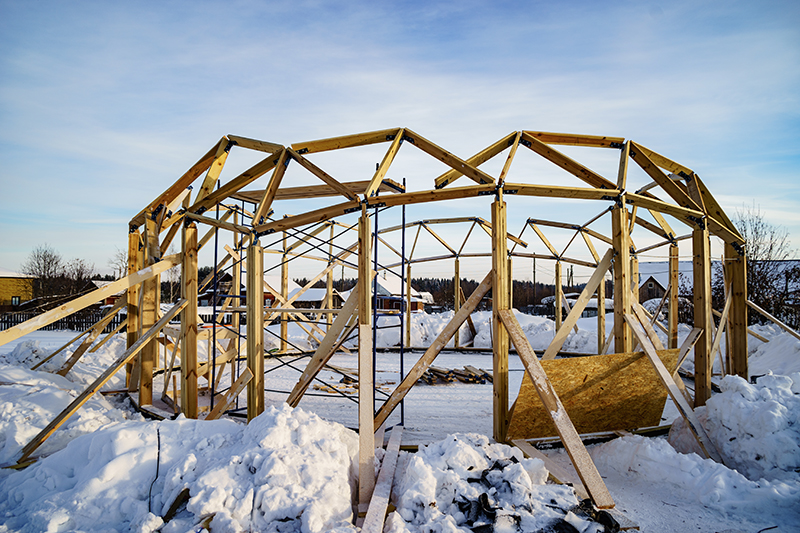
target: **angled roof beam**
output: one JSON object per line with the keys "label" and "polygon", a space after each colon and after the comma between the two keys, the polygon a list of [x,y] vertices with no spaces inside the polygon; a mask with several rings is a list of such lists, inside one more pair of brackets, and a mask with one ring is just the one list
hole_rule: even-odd
{"label": "angled roof beam", "polygon": [[279,144],[242,137],[229,134],[227,137],[233,144],[248,149],[270,153],[274,153],[283,149],[284,147]]}
{"label": "angled roof beam", "polygon": [[571,134],[532,131],[526,130],[523,132],[546,144],[594,147],[621,148],[625,141],[625,139],[621,137],[595,136],[591,135]]}
{"label": "angled roof beam", "polygon": [[559,228],[577,230],[581,229],[585,232],[601,241],[612,244],[612,240],[596,231],[588,228],[566,223],[545,220],[537,219],[529,219],[528,222],[543,226],[557,227]]}
{"label": "angled roof beam", "polygon": [[630,157],[676,202],[682,207],[697,211],[702,211],[701,207],[694,201],[680,185],[671,179],[649,158],[645,152],[640,149],[639,145],[632,141],[630,141],[631,148],[630,153]]}
{"label": "angled roof beam", "polygon": [[377,131],[348,135],[292,144],[291,148],[300,154],[313,153],[334,150],[351,147],[361,146],[391,141],[399,128],[392,128]]}
{"label": "angled roof beam", "polygon": [[406,128],[403,140],[407,141],[428,154],[444,163],[479,184],[495,184],[494,178],[465,161],[435,144],[409,129]]}
{"label": "angled roof beam", "polygon": [[513,183],[506,182],[503,187],[505,194],[517,195],[579,199],[602,200],[614,200],[619,193],[618,189],[588,188],[542,185],[533,185]]}
{"label": "angled roof beam", "polygon": [[529,219],[528,224],[535,232],[551,253],[556,257],[560,257],[560,254],[556,250],[537,225]]}
{"label": "angled roof beam", "polygon": [[587,183],[595,187],[603,189],[616,189],[616,185],[598,174],[539,140],[527,132],[523,132],[521,142],[531,150]]}
{"label": "angled roof beam", "polygon": [[358,200],[357,196],[350,191],[350,190],[313,163],[289,147],[287,150],[291,158],[295,160],[304,168],[313,174],[347,198],[351,200]]}
{"label": "angled roof beam", "polygon": [[[486,148],[466,160],[472,166],[477,167],[496,156],[507,148],[512,145],[517,132],[512,132]],[[437,189],[444,187],[465,174],[456,169],[451,169],[436,178],[434,182]]]}
{"label": "angled roof beam", "polygon": [[259,224],[264,220],[270,211],[271,206],[285,174],[291,159],[288,154],[286,149],[281,149],[278,160],[272,176],[254,213],[253,220],[253,224]]}
{"label": "angled roof beam", "polygon": [[428,227],[428,225],[423,222],[422,227],[444,246],[455,256],[457,256],[456,250],[454,249],[436,233]]}
{"label": "angled roof beam", "polygon": [[202,185],[198,191],[196,196],[195,203],[205,198],[214,188],[216,184],[227,159],[228,155],[233,144],[226,135],[222,139],[215,154],[214,160],[208,170]]}
{"label": "angled roof beam", "polygon": [[503,168],[499,177],[498,182],[502,184],[507,176],[509,170],[517,151],[519,144],[521,136],[521,132],[517,132],[517,134],[513,140],[510,150]]}
{"label": "angled roof beam", "polygon": [[364,192],[365,197],[371,197],[376,195],[380,186],[402,143],[405,129],[401,128],[395,134],[391,144],[373,177],[370,181]]}

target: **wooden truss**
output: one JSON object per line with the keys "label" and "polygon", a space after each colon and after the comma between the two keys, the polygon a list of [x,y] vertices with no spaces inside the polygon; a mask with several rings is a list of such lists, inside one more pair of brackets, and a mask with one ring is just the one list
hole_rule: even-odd
{"label": "wooden truss", "polygon": [[[288,352],[285,324],[292,319],[305,329],[317,347],[286,401],[297,406],[311,382],[353,331],[358,333],[360,458],[360,500],[368,529],[380,531],[390,478],[374,479],[374,434],[451,338],[459,345],[458,330],[485,295],[492,290],[493,334],[494,439],[506,442],[509,426],[508,353],[514,345],[545,409],[549,413],[589,495],[600,508],[614,505],[546,372],[527,341],[511,309],[511,259],[518,257],[552,261],[559,281],[563,262],[593,268],[595,272],[565,319],[557,312],[557,333],[542,360],[554,359],[589,300],[598,298],[598,353],[631,354],[638,343],[710,456],[716,454],[694,419],[691,405],[655,352],[663,348],[651,326],[662,324],[645,316],[637,301],[638,253],[665,245],[670,253],[667,347],[677,351],[677,242],[691,238],[694,261],[694,327],[692,340],[677,357],[682,360],[694,346],[696,375],[695,408],[709,399],[712,362],[722,335],[714,333],[710,293],[710,235],[724,240],[728,294],[719,330],[725,327],[730,337],[724,371],[747,377],[747,306],[744,240],[700,178],[692,170],[636,142],[617,137],[524,131],[512,132],[469,157],[462,158],[406,127],[284,145],[232,135],[223,136],[188,170],[131,219],[128,230],[129,274],[125,278],[0,334],[0,346],[121,290],[126,292],[128,351],[27,446],[20,461],[27,461],[39,445],[118,370],[126,367],[128,388],[142,407],[163,400],[190,418],[203,416],[198,406],[199,379],[211,384],[228,371],[232,385],[207,418],[219,417],[241,392],[246,391],[248,420],[264,410],[264,328],[273,318],[282,320],[280,352]],[[372,246],[384,246],[398,256],[397,262],[381,268],[402,270],[410,298],[411,264],[428,261],[454,261],[456,314],[376,413],[372,407]],[[375,209],[490,196],[491,222],[476,216],[422,220],[401,226],[378,228],[369,214]],[[325,268],[303,290],[325,278],[328,296],[317,313],[328,318],[322,328],[311,322],[288,295],[288,264],[300,256],[321,261]],[[374,173],[344,182],[319,166],[314,154],[383,143],[388,146]],[[448,168],[420,190],[412,191],[386,177],[394,162],[415,148]],[[233,265],[233,281],[221,309],[234,316],[229,328],[200,329],[197,294]],[[553,198],[601,203],[586,222],[535,219],[533,205]],[[527,149],[579,185],[525,182],[513,172],[521,149]],[[619,152],[618,175],[604,177],[558,149],[563,146]],[[460,291],[460,261],[491,256],[492,268],[468,299]],[[198,252],[221,232],[233,237],[207,279],[197,280]],[[331,271],[339,265],[356,270],[359,283],[341,309],[333,308]],[[176,265],[181,271],[181,301],[162,315],[159,275]],[[264,254],[275,254],[281,259],[280,286],[268,287],[277,298],[272,308],[264,308]],[[245,171],[222,181],[224,165],[240,150],[256,151],[262,159]],[[516,235],[508,231],[507,197],[527,197],[524,227]],[[159,362],[161,346],[180,379],[166,379],[161,397],[153,395],[153,373]],[[610,270],[614,287],[614,329],[605,340],[605,276]],[[397,250],[387,240],[392,231],[417,228],[410,254]],[[462,243],[450,243],[437,231],[440,224],[463,224],[469,228]],[[416,244],[422,232],[441,246],[442,256],[415,257]],[[474,229],[489,235],[491,248],[478,253],[463,251]],[[246,317],[246,371],[236,374],[241,316]],[[659,238],[658,244],[637,250],[631,234],[637,227]],[[216,343],[217,361],[198,361],[198,342]],[[89,329],[85,348],[64,365],[64,374],[87,351],[104,324]],[[293,200],[329,198],[329,204],[297,213]],[[289,169],[311,177],[313,185],[286,187]],[[547,236],[550,231],[572,232],[567,246],[559,250]],[[502,169],[495,177],[481,167],[505,151]],[[629,185],[629,171],[635,165],[648,180],[636,190]],[[180,254],[162,256],[175,238],[180,239]],[[380,510],[367,512],[374,488]],[[399,442],[399,429],[389,442],[395,456]],[[556,284],[558,308],[563,300],[560,281]],[[673,224],[686,227],[687,235],[678,235]],[[172,319],[180,320],[180,328],[168,326]],[[201,238],[198,226],[209,226]]]}

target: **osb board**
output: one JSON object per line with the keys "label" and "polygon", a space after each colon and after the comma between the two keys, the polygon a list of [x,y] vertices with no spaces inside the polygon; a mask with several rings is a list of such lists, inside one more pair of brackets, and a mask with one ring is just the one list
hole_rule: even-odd
{"label": "osb board", "polygon": [[[541,361],[544,369],[578,433],[589,433],[637,428],[658,425],[666,401],[667,393],[651,364],[642,352],[625,354],[613,354]],[[526,371],[517,400],[512,410],[508,440],[557,436],[556,429]],[[677,361],[678,349],[658,351],[659,356],[669,371],[674,371]]]}

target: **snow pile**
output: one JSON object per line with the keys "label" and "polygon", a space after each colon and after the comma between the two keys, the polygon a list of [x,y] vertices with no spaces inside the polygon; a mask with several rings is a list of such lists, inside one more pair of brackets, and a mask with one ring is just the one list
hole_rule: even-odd
{"label": "snow pile", "polygon": [[749,344],[757,344],[756,348],[749,353],[749,370],[751,376],[763,375],[772,372],[776,374],[789,375],[800,371],[800,341],[786,332],[781,332],[770,337],[770,343],[765,343],[749,338]]}
{"label": "snow pile", "polygon": [[601,445],[591,450],[591,454],[599,471],[605,474],[612,471],[633,483],[637,480],[647,480],[649,485],[667,486],[657,492],[681,494],[685,498],[698,501],[705,506],[725,514],[755,513],[762,517],[771,515],[789,523],[800,524],[800,482],[770,481],[762,480],[758,482],[749,480],[739,473],[709,459],[703,459],[695,454],[684,455],[678,452],[664,439],[650,439],[639,436],[627,436]]}
{"label": "snow pile", "polygon": [[584,518],[572,511],[578,503],[571,488],[563,485],[544,485],[548,472],[539,459],[524,459],[520,450],[501,444],[490,444],[487,437],[475,434],[453,435],[422,448],[415,455],[401,454],[393,491],[397,510],[389,516],[385,532],[391,533],[476,531],[480,530],[493,531],[536,531],[568,522],[580,532],[603,531],[603,527]]}
{"label": "snow pile", "polygon": [[[725,464],[753,480],[765,479],[770,480],[783,479],[800,485],[800,394],[800,373],[794,373],[791,377],[768,375],[759,378],[756,385],[749,384],[739,376],[725,376],[720,385],[722,393],[711,396],[706,406],[695,409],[700,422],[719,451]],[[670,443],[678,450],[686,453],[699,451],[698,445],[681,417],[676,420],[670,433]]]}
{"label": "snow pile", "polygon": [[[163,533],[201,530],[200,526],[219,531],[356,531],[352,525],[351,496],[356,476],[357,437],[341,425],[323,421],[315,415],[285,406],[269,409],[246,426],[229,420],[203,421],[183,419],[161,422],[130,422],[109,427],[72,441],[65,449],[46,458],[27,469],[5,478],[0,485],[0,531],[155,531],[158,527]],[[188,489],[188,499],[165,525],[163,518],[184,489]]]}
{"label": "snow pile", "polygon": [[[18,457],[22,448],[45,427],[85,389],[84,385],[74,383],[59,375],[30,370],[24,367],[0,364],[0,463],[10,462]],[[121,422],[133,417],[141,419],[139,415],[118,409],[97,393],[36,451],[36,455],[46,455],[62,448],[75,437],[93,432],[117,422]],[[30,346],[16,354],[22,357],[31,352]],[[0,471],[0,476],[7,475],[10,471]]]}

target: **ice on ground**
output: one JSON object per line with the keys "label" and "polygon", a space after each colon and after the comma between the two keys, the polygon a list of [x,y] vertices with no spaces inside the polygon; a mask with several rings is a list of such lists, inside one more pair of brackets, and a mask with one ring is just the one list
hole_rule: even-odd
{"label": "ice on ground", "polygon": [[[181,418],[175,421],[121,423],[75,439],[63,450],[0,482],[0,530],[26,532],[53,531],[161,531],[165,533],[193,530],[201,524],[218,531],[299,531],[310,533],[329,531],[353,531],[351,501],[357,475],[357,436],[339,424],[326,422],[313,414],[286,406],[269,409],[246,425],[227,420],[200,421]],[[189,490],[189,500],[166,525],[162,518],[185,488]]]}
{"label": "ice on ground", "polygon": [[[800,372],[790,376],[766,375],[758,379],[754,386],[738,376],[725,376],[720,383],[721,393],[713,395],[707,402],[706,406],[694,409],[699,421],[722,456],[724,463],[754,481],[762,479],[773,480],[781,479],[800,483],[800,394]],[[684,420],[680,417],[673,424],[668,441],[679,451],[700,453],[699,447]]]}
{"label": "ice on ground", "polygon": [[483,525],[490,525],[494,531],[535,531],[566,521],[582,532],[603,531],[601,527],[571,512],[578,503],[571,488],[563,485],[544,484],[548,474],[541,460],[525,459],[520,450],[501,444],[492,444],[486,436],[474,434],[457,434],[421,448],[416,454],[401,453],[393,489],[394,500],[397,510],[388,517],[386,533],[468,532]]}

